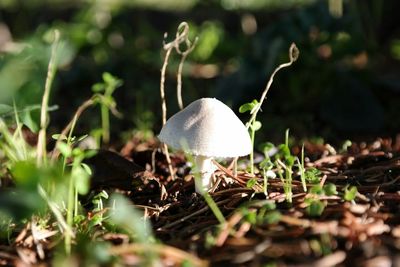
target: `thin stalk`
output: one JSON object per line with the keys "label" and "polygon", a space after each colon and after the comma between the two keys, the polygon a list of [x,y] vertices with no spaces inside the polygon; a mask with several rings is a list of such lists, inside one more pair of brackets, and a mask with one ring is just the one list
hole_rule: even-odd
{"label": "thin stalk", "polygon": [[301,162],[298,162],[299,167],[300,175],[301,180],[304,192],[307,192],[307,188],[305,178],[304,155],[304,144],[303,142],[301,153]]}
{"label": "thin stalk", "polygon": [[183,65],[188,55],[192,52],[196,45],[198,40],[197,36],[192,44],[188,38],[189,31],[189,27],[187,23],[185,22],[184,22],[180,25],[179,25],[176,38],[180,38],[179,33],[180,28],[183,28],[181,35],[185,37],[185,41],[187,48],[188,49],[182,52],[179,48],[179,43],[177,44],[176,49],[177,53],[182,55],[178,68],[177,77],[177,99],[179,107],[182,111],[183,107],[183,104],[181,92],[182,90],[182,75]]}
{"label": "thin stalk", "polygon": [[[67,215],[67,225],[68,225],[71,230],[73,226],[73,219],[74,199],[74,178],[71,171],[68,192]],[[70,255],[71,251],[72,236],[70,235],[66,235],[65,238],[65,248],[67,255]]]}
{"label": "thin stalk", "polygon": [[[218,207],[215,202],[210,195],[204,188],[200,186],[199,189],[201,194],[205,200],[207,204],[210,208],[214,215],[217,219],[220,224],[222,224],[226,223],[226,221],[222,213]],[[201,178],[199,173],[197,171],[194,175],[195,183],[197,184],[201,184]],[[193,164],[195,161],[192,160]]]}
{"label": "thin stalk", "polygon": [[58,224],[58,226],[62,232],[66,235],[72,237],[70,238],[74,237],[74,233],[67,223],[66,222],[56,203],[51,200],[47,193],[44,189],[39,183],[38,186],[38,192],[41,197],[47,202],[47,204],[57,220]]}
{"label": "thin stalk", "polygon": [[102,129],[103,144],[108,144],[110,140],[110,130],[109,113],[107,105],[101,104],[101,111]]}
{"label": "thin stalk", "polygon": [[263,187],[263,191],[265,196],[268,197],[267,184],[268,186],[268,177],[266,173],[266,171],[267,170],[263,169],[263,183],[264,181]]}
{"label": "thin stalk", "polygon": [[256,119],[256,117],[260,109],[273,82],[275,76],[277,72],[278,72],[282,69],[291,66],[297,59],[299,54],[299,50],[298,49],[294,43],[292,43],[289,49],[289,57],[290,61],[286,63],[280,64],[273,72],[270,77],[259,101],[259,103],[255,109],[247,125],[247,129]]}
{"label": "thin stalk", "polygon": [[182,90],[182,71],[184,62],[187,56],[187,54],[183,54],[180,61],[178,69],[177,78],[177,97],[178,105],[181,111],[183,108],[183,104],[181,92]]}
{"label": "thin stalk", "polygon": [[74,187],[74,217],[78,216],[78,202],[79,204],[78,197],[78,191],[76,187]]}
{"label": "thin stalk", "polygon": [[[284,164],[281,160],[277,159],[275,163],[278,169],[278,174],[283,184],[283,188],[285,193],[286,200],[290,203],[292,202],[292,175],[291,166],[290,168]],[[282,167],[285,171],[285,177],[283,177],[283,174]]]}
{"label": "thin stalk", "polygon": [[54,30],[54,41],[52,47],[51,56],[49,61],[44,93],[42,99],[40,121],[40,129],[38,138],[37,151],[37,162],[39,166],[46,162],[46,131],[48,119],[48,105],[50,94],[52,84],[55,76],[56,70],[56,55],[59,43],[60,34],[58,30]]}
{"label": "thin stalk", "polygon": [[[297,60],[299,55],[299,51],[295,44],[293,43],[292,43],[289,49],[289,62],[281,64],[273,71],[262,94],[258,104],[255,108],[250,119],[246,125],[247,129],[253,124],[256,120],[257,115],[262,105],[273,82],[275,74],[278,72],[282,69],[290,66]],[[254,138],[252,138],[252,149],[250,154],[250,158],[251,160],[254,156]],[[251,162],[251,166],[252,170],[254,169],[253,162],[252,160]]]}
{"label": "thin stalk", "polygon": [[[251,175],[254,175],[254,149],[253,149],[252,149],[250,155],[250,161],[251,171]],[[255,135],[255,131],[252,126],[251,131],[251,142],[252,148],[255,148],[254,147]]]}
{"label": "thin stalk", "polygon": [[[166,70],[168,63],[169,58],[173,47],[169,47],[171,48],[168,48],[165,56],[163,65],[161,70],[160,89],[161,102],[162,112],[162,122],[163,126],[164,126],[166,122],[167,112],[166,102],[164,85],[165,83],[165,76]],[[168,146],[164,143],[163,147],[164,153],[166,157],[167,162],[170,174],[173,180],[175,176],[174,171],[172,165],[172,164],[168,150]]]}
{"label": "thin stalk", "polygon": [[15,100],[13,100],[13,107],[15,115],[16,125],[16,133],[18,134],[19,138],[18,143],[20,143],[21,147],[22,158],[27,159],[27,152],[25,140],[22,133],[22,126],[19,119],[19,114],[18,116]]}
{"label": "thin stalk", "polygon": [[219,222],[221,224],[225,224],[226,222],[226,221],[222,213],[208,192],[206,192],[203,196],[206,201],[206,202],[212,211]]}

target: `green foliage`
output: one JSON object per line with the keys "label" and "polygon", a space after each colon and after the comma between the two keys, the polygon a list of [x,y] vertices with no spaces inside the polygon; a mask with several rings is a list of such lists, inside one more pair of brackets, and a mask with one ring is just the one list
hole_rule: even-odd
{"label": "green foliage", "polygon": [[325,203],[318,199],[315,199],[309,198],[305,200],[305,202],[307,205],[306,210],[307,214],[313,217],[317,217],[321,215],[323,212],[325,208]]}
{"label": "green foliage", "polygon": [[112,208],[108,221],[126,232],[131,238],[137,242],[142,243],[148,243],[155,239],[152,236],[152,231],[149,223],[146,219],[145,221],[140,214],[126,198],[119,194],[115,194],[110,197],[110,200],[108,206]]}
{"label": "green foliage", "polygon": [[[192,36],[198,36],[198,41],[195,49],[192,54],[194,60],[202,62],[208,61],[215,51],[218,46],[222,41],[224,37],[224,32],[223,27],[219,21],[205,21],[196,31],[196,27],[192,27],[195,25],[191,25],[191,28],[193,28]],[[193,39],[195,38],[190,38]]]}
{"label": "green foliage", "polygon": [[332,183],[328,183],[324,185],[323,189],[326,195],[329,196],[337,195],[338,193],[336,187],[337,186]]}
{"label": "green foliage", "polygon": [[[257,100],[253,100],[252,102],[246,103],[240,106],[239,111],[241,113],[250,112],[250,114],[253,114],[258,109],[260,104]],[[252,147],[254,147],[255,137],[255,132],[259,130],[262,126],[260,122],[255,120],[251,120],[246,124],[247,126],[250,130],[250,134],[252,145]],[[251,174],[254,174],[254,151],[252,150],[250,154],[250,162]]]}
{"label": "green foliage", "polygon": [[306,169],[305,174],[305,180],[309,183],[314,184],[318,184],[320,182],[321,176],[321,172],[317,169],[315,167],[311,167],[311,168]]}
{"label": "green foliage", "polygon": [[109,109],[115,109],[116,103],[112,95],[115,90],[123,84],[122,80],[115,77],[109,73],[106,72],[102,74],[103,82],[101,83],[97,83],[92,86],[92,91],[97,94],[102,95],[98,99],[100,103],[101,107],[102,134],[103,143],[108,144],[110,140],[110,128]]}
{"label": "green foliage", "polygon": [[[271,201],[267,201],[257,210],[251,208],[245,205],[241,210],[242,213],[245,221],[246,221],[253,225],[276,224],[280,221],[281,217],[281,213],[277,210],[276,211],[276,206],[275,202]],[[251,203],[247,204],[251,206]]]}
{"label": "green foliage", "polygon": [[305,209],[307,214],[312,217],[316,217],[320,216],[323,212],[326,206],[326,201],[321,201],[320,198],[322,196],[328,196],[337,195],[338,193],[335,185],[331,183],[328,183],[323,186],[319,185],[321,184],[316,184],[311,187],[309,191],[309,196],[305,198],[306,209]]}
{"label": "green foliage", "polygon": [[257,181],[257,179],[253,178],[252,178],[248,180],[246,184],[247,189],[248,188],[251,188],[256,185]]}
{"label": "green foliage", "polygon": [[344,190],[344,197],[343,195],[344,200],[348,201],[352,201],[356,198],[358,191],[356,186],[349,186],[351,187],[346,187]]}
{"label": "green foliage", "polygon": [[259,104],[258,100],[254,99],[252,102],[246,103],[240,106],[239,111],[241,113],[250,112],[250,114],[253,114],[259,106]]}
{"label": "green foliage", "polygon": [[[283,184],[283,188],[286,196],[286,200],[290,203],[292,202],[292,179],[293,169],[295,161],[295,157],[291,155],[289,144],[289,129],[287,129],[285,133],[285,143],[278,146],[278,152],[276,158],[275,164],[278,169],[278,174]],[[283,171],[286,174],[283,177]],[[282,158],[284,162],[281,161]]]}

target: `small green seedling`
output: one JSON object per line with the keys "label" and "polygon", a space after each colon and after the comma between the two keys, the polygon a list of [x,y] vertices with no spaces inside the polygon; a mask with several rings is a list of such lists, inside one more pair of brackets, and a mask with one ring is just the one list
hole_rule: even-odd
{"label": "small green seedling", "polygon": [[309,216],[316,217],[320,216],[323,212],[327,204],[326,201],[323,201],[319,198],[322,196],[328,196],[337,195],[338,193],[335,185],[331,183],[328,183],[323,186],[322,186],[318,183],[316,184],[310,188],[309,192],[309,196],[304,201],[307,206],[306,208],[306,212]]}
{"label": "small green seedling", "polygon": [[[261,107],[273,82],[274,77],[278,71],[282,69],[290,66],[297,60],[299,55],[299,51],[296,45],[292,43],[289,49],[289,62],[281,64],[275,69],[271,75],[259,101],[255,100],[249,103],[242,105],[239,110],[242,113],[250,111],[251,117],[246,124],[246,126],[250,131],[253,148],[254,151],[254,146],[255,132],[261,128],[262,124],[258,121],[256,119],[258,113],[261,109]],[[253,150],[250,155],[251,165],[251,174],[255,174],[254,173]]]}
{"label": "small green seedling", "polygon": [[320,182],[321,176],[321,172],[317,169],[314,167],[312,167],[305,170],[305,180],[309,183],[314,184],[318,184]]}
{"label": "small green seedling", "polygon": [[245,221],[246,221],[253,225],[275,224],[279,222],[281,218],[281,214],[277,209],[276,211],[276,206],[275,202],[271,201],[269,201],[264,203],[258,210],[256,209],[252,209],[251,207],[247,206],[242,207],[241,210],[242,213]]}
{"label": "small green seedling", "polygon": [[356,186],[352,186],[348,187],[348,185],[344,190],[344,197],[343,195],[344,200],[348,201],[352,201],[356,198],[358,191]]}
{"label": "small green seedling", "polygon": [[[250,136],[252,144],[252,147],[254,147],[255,133],[255,132],[262,128],[262,123],[256,120],[252,120],[254,121],[249,121],[246,125],[247,128],[250,129]],[[255,98],[252,102],[246,103],[241,106],[240,105],[239,111],[240,113],[244,113],[249,111],[251,115],[257,110],[260,104]],[[254,174],[254,150],[253,148],[250,154],[250,162],[251,174]]]}
{"label": "small green seedling", "polygon": [[101,111],[102,133],[102,139],[104,144],[108,144],[110,140],[110,129],[109,108],[115,108],[116,103],[112,95],[115,90],[123,84],[122,80],[119,79],[109,73],[105,72],[102,77],[104,82],[94,84],[92,87],[92,91],[95,93],[102,93],[104,97],[100,98]]}
{"label": "small green seedling", "polygon": [[[289,143],[289,129],[287,129],[285,133],[285,143],[278,146],[278,152],[276,158],[275,164],[278,169],[278,174],[283,184],[284,191],[285,193],[286,199],[290,204],[292,201],[292,187],[293,169],[296,159],[290,152]],[[283,176],[283,171],[285,172],[285,176]]]}
{"label": "small green seedling", "polygon": [[[84,151],[78,148],[73,148],[68,144],[64,142],[58,142],[58,148],[64,158],[72,160],[70,174],[68,190],[67,215],[67,219],[66,219],[68,226],[72,228],[74,223],[74,217],[77,217],[79,214],[79,207],[78,194],[85,195],[89,190],[89,180],[91,173],[90,167],[83,162],[84,159],[93,156],[94,151]],[[66,235],[65,240],[65,248],[68,255],[71,252],[72,240],[70,235]]]}

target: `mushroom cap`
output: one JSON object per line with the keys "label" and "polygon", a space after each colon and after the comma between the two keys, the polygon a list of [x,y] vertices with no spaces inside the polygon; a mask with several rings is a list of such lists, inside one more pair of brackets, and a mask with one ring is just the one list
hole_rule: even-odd
{"label": "mushroom cap", "polygon": [[158,136],[161,141],[176,149],[181,149],[188,153],[198,156],[198,155],[210,157],[234,157],[243,156],[249,154],[252,149],[251,140],[248,131],[244,125],[230,108],[220,101],[214,98],[202,98],[193,102],[185,108],[168,119]]}

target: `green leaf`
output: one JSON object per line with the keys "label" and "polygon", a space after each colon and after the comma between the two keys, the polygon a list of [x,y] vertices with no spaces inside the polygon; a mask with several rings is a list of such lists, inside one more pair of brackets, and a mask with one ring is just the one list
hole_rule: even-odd
{"label": "green leaf", "polygon": [[259,131],[257,130],[261,129],[262,125],[260,121],[254,121],[251,125],[251,129],[254,131]]}
{"label": "green leaf", "polygon": [[322,195],[324,192],[324,191],[321,185],[319,184],[314,185],[310,190],[310,193],[318,195]]}
{"label": "green leaf", "polygon": [[256,211],[252,211],[246,210],[245,213],[244,218],[245,220],[253,225],[255,225],[257,222],[257,215]]}
{"label": "green leaf", "polygon": [[67,144],[63,142],[60,142],[57,146],[57,147],[61,154],[65,157],[70,157],[72,153],[72,151],[71,147]]}
{"label": "green leaf", "polygon": [[263,209],[264,208],[267,210],[275,210],[276,208],[276,203],[273,201],[269,201],[264,204],[266,205],[263,205]]}
{"label": "green leaf", "polygon": [[293,156],[289,155],[285,157],[285,165],[289,167],[292,167],[294,165],[296,158]]}
{"label": "green leaf", "polygon": [[99,93],[104,91],[105,89],[105,85],[102,83],[97,83],[92,86],[92,91],[96,93]]}
{"label": "green leaf", "polygon": [[246,103],[242,105],[241,105],[239,109],[240,114],[241,113],[244,113],[251,110],[252,108],[252,104],[250,103]]}
{"label": "green leaf", "polygon": [[304,176],[306,181],[309,183],[316,184],[320,182],[320,180],[321,172],[317,169],[315,167],[311,167],[311,168],[306,169]]}
{"label": "green leaf", "polygon": [[134,206],[128,199],[121,195],[113,194],[110,199],[109,206],[113,207],[109,221],[114,224],[118,225],[119,227],[123,229],[127,232],[138,242],[146,244],[151,242],[152,231],[148,220],[143,220],[143,214],[135,209]]}
{"label": "green leaf", "polygon": [[344,199],[347,201],[353,201],[355,198],[358,192],[357,187],[353,186],[349,187],[351,188],[347,188],[346,186],[344,194]]}
{"label": "green leaf", "polygon": [[83,135],[77,138],[77,142],[79,142],[83,140],[87,137],[88,137],[88,134],[84,134],[86,135]]}
{"label": "green leaf", "polygon": [[38,183],[40,178],[40,173],[35,163],[34,162],[26,161],[19,161],[21,162],[17,162],[12,166],[11,171],[11,173],[17,186],[19,186],[25,188],[36,189]]}
{"label": "green leaf", "polygon": [[269,211],[271,212],[266,213],[265,219],[266,223],[271,224],[276,224],[280,221],[281,217],[281,213],[279,211],[275,210],[273,211]]}
{"label": "green leaf", "polygon": [[259,102],[258,101],[254,99],[252,102],[246,103],[241,106],[240,105],[239,111],[240,113],[244,113],[248,111],[250,111],[250,114],[253,114],[255,110],[259,104]]}
{"label": "green leaf", "polygon": [[275,145],[273,143],[269,142],[266,142],[262,144],[259,147],[259,149],[265,154],[263,155],[268,155],[271,150],[275,148]]}
{"label": "green leaf", "polygon": [[285,158],[290,157],[288,156],[292,156],[291,155],[289,147],[284,144],[282,144],[278,146],[279,155]]}
{"label": "green leaf", "polygon": [[32,116],[32,112],[28,111],[30,110],[26,110],[20,113],[21,122],[31,130],[32,132],[37,133],[39,130],[39,122],[35,120]]}
{"label": "green leaf", "polygon": [[104,72],[102,76],[103,80],[106,84],[110,84],[114,83],[115,79],[116,80],[114,76],[107,72]]}
{"label": "green leaf", "polygon": [[79,225],[85,221],[86,217],[83,215],[76,215],[78,216],[74,216],[73,221],[75,225]]}
{"label": "green leaf", "polygon": [[336,187],[337,186],[332,183],[329,183],[325,184],[323,188],[325,192],[326,195],[328,196],[337,195],[338,193]]}
{"label": "green leaf", "polygon": [[88,175],[92,175],[92,171],[90,167],[85,163],[81,163],[81,167],[86,171]]}
{"label": "green leaf", "polygon": [[313,217],[315,217],[320,216],[323,212],[325,208],[325,207],[324,203],[317,199],[314,199],[310,204],[310,205],[306,207],[306,210],[307,214]]}
{"label": "green leaf", "polygon": [[0,116],[1,116],[5,114],[9,113],[13,111],[13,107],[9,105],[4,104],[0,104]]}
{"label": "green leaf", "polygon": [[271,170],[274,166],[274,165],[269,158],[264,159],[263,161],[261,161],[259,165],[261,169],[267,170]]}
{"label": "green leaf", "polygon": [[89,179],[90,177],[86,170],[80,166],[74,168],[71,174],[72,175],[75,182],[75,187],[79,194],[84,195],[88,193],[89,189]]}
{"label": "green leaf", "polygon": [[56,140],[60,139],[61,140],[67,140],[67,137],[65,135],[61,136],[61,134],[53,134],[52,137],[52,139]]}
{"label": "green leaf", "polygon": [[248,188],[252,188],[257,182],[258,181],[254,178],[251,178],[251,179],[247,181],[246,186]]}

